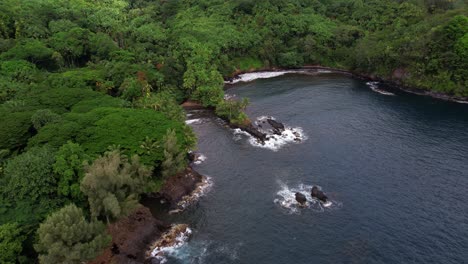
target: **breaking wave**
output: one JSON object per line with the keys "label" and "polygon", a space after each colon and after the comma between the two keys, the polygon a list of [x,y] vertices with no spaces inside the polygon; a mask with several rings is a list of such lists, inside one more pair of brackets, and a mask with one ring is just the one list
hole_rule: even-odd
{"label": "breaking wave", "polygon": [[177,254],[178,249],[182,247],[189,239],[192,233],[192,231],[188,226],[183,224],[174,225],[169,231],[162,235],[160,239],[155,243],[155,248],[151,251],[151,256],[159,260],[159,263],[167,263],[167,257],[173,255]]}
{"label": "breaking wave", "polygon": [[175,213],[182,211],[188,207],[189,206],[199,201],[200,198],[210,191],[213,185],[213,183],[212,178],[207,176],[203,176],[201,182],[197,184],[194,190],[191,194],[182,197],[181,201],[178,202],[177,207],[177,212],[172,212]]}
{"label": "breaking wave", "polygon": [[[330,210],[340,208],[342,205],[342,203],[334,200],[329,199],[328,203],[323,203],[316,199],[311,197],[311,190],[313,185],[300,184],[296,187],[290,187],[283,183],[279,181],[280,189],[277,193],[276,197],[273,202],[281,207],[291,214],[300,214],[302,209],[309,209],[318,212],[323,212],[326,210]],[[300,205],[295,199],[295,195],[298,191],[306,197],[307,201],[304,205]],[[317,185],[314,185],[320,188],[321,190],[321,187]]]}
{"label": "breaking wave", "polygon": [[385,95],[393,96],[396,94],[380,89],[379,86],[379,82],[378,82],[372,81],[374,82],[367,82],[366,85],[367,85],[375,92]]}
{"label": "breaking wave", "polygon": [[291,73],[313,75],[324,73],[330,73],[334,72],[330,70],[318,69],[305,69],[301,70],[297,70],[275,71],[271,71],[257,72],[247,73],[241,74],[229,81],[225,81],[225,84],[233,84],[241,82],[249,82],[257,79],[261,79],[272,78],[280,76]]}
{"label": "breaking wave", "polygon": [[199,165],[205,161],[206,161],[207,157],[205,155],[198,153],[196,156],[194,161],[193,162],[194,164]]}
{"label": "breaking wave", "polygon": [[204,118],[198,118],[194,119],[190,119],[185,121],[185,123],[189,125],[192,124],[201,124],[205,122],[207,120]]}

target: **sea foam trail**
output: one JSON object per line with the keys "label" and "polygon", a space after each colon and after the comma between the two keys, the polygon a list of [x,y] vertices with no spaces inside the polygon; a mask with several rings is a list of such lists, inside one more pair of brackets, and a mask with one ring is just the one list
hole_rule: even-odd
{"label": "sea foam trail", "polygon": [[[251,145],[256,147],[269,149],[273,151],[277,151],[286,145],[291,144],[298,144],[308,139],[306,135],[301,127],[289,127],[285,126],[285,129],[279,135],[274,133],[271,129],[265,130],[259,128],[259,130],[267,135],[267,139],[263,142],[259,141],[259,140],[248,133],[240,129],[233,129],[234,140],[238,141],[244,136],[248,138],[248,141]],[[271,117],[262,116],[257,118],[256,123],[257,125],[264,120],[269,119],[275,120],[275,118]]]}
{"label": "sea foam trail", "polygon": [[392,93],[381,89],[379,87],[379,82],[367,82],[366,85],[368,85],[373,91],[381,94],[391,96],[393,96],[396,95]]}
{"label": "sea foam trail", "polygon": [[309,70],[305,69],[303,70],[297,70],[275,71],[270,71],[258,72],[246,73],[238,75],[237,77],[230,81],[225,81],[225,84],[233,84],[241,82],[249,82],[258,79],[263,79],[272,78],[280,76],[291,73],[301,74],[312,75],[324,73],[332,73],[332,71],[328,70],[324,70],[320,69],[316,70]]}
{"label": "sea foam trail", "polygon": [[[276,195],[276,197],[273,202],[278,205],[284,209],[290,214],[300,214],[303,209],[309,209],[318,212],[323,212],[326,210],[330,210],[339,208],[343,205],[339,202],[334,200],[330,200],[326,203],[323,203],[316,199],[311,197],[311,190],[314,185],[310,185],[300,184],[295,187],[290,187],[283,183],[279,181],[280,189]],[[305,204],[301,206],[296,200],[294,195],[298,192],[305,196],[307,200]],[[322,187],[315,185],[320,189]]]}
{"label": "sea foam trail", "polygon": [[287,71],[276,71],[272,72],[258,72],[241,74],[235,79],[231,81],[227,81],[224,83],[231,84],[232,84],[240,82],[249,82],[258,79],[262,79],[271,78],[283,75],[289,72]]}
{"label": "sea foam trail", "polygon": [[193,119],[190,119],[185,121],[185,123],[189,125],[192,124],[201,124],[205,122],[207,120],[204,118],[197,118]]}

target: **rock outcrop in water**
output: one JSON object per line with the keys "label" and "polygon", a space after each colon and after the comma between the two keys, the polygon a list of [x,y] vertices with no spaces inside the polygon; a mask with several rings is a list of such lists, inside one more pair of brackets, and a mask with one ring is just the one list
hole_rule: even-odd
{"label": "rock outcrop in water", "polygon": [[236,126],[232,126],[235,128],[239,128],[244,131],[250,134],[262,142],[263,142],[267,139],[267,135],[261,131],[251,123],[250,123],[246,125]]}
{"label": "rock outcrop in water", "polygon": [[302,205],[306,203],[307,200],[305,195],[299,192],[298,191],[295,195],[295,198],[298,203]]}
{"label": "rock outcrop in water", "polygon": [[311,195],[312,197],[317,199],[325,203],[326,202],[328,201],[328,197],[324,194],[324,192],[320,190],[317,186],[313,186],[311,191]]}
{"label": "rock outcrop in water", "polygon": [[273,129],[273,132],[278,135],[282,135],[281,134],[285,129],[285,128],[284,124],[281,123],[274,120],[275,119],[268,118],[267,121]]}

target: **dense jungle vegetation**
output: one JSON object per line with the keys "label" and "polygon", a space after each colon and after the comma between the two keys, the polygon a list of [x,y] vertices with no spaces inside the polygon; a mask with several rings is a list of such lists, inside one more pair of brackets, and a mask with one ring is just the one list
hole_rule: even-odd
{"label": "dense jungle vegetation", "polygon": [[186,167],[186,152],[195,147],[196,138],[190,128],[184,124],[185,115],[179,103],[192,98],[216,110],[218,114],[240,124],[247,119],[242,110],[247,101],[223,101],[223,78],[244,70],[276,67],[291,68],[307,65],[323,65],[394,80],[406,85],[462,97],[468,95],[468,19],[465,1],[447,0],[334,0],[241,0],[235,1],[213,0],[74,0],[66,1],[44,0],[0,0],[0,263],[82,263],[95,257],[111,241],[104,231],[105,225],[125,215],[136,205],[141,194],[156,191],[164,179]]}

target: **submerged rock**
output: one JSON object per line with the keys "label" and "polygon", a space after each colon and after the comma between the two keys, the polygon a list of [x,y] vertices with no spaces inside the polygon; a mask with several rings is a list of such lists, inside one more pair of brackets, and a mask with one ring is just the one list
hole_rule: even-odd
{"label": "submerged rock", "polygon": [[311,195],[312,197],[317,199],[325,203],[326,201],[327,203],[328,198],[324,193],[324,192],[320,190],[317,186],[313,186],[311,191]]}
{"label": "submerged rock", "polygon": [[307,200],[305,195],[299,192],[298,191],[295,195],[295,197],[296,201],[302,205],[305,204]]}

